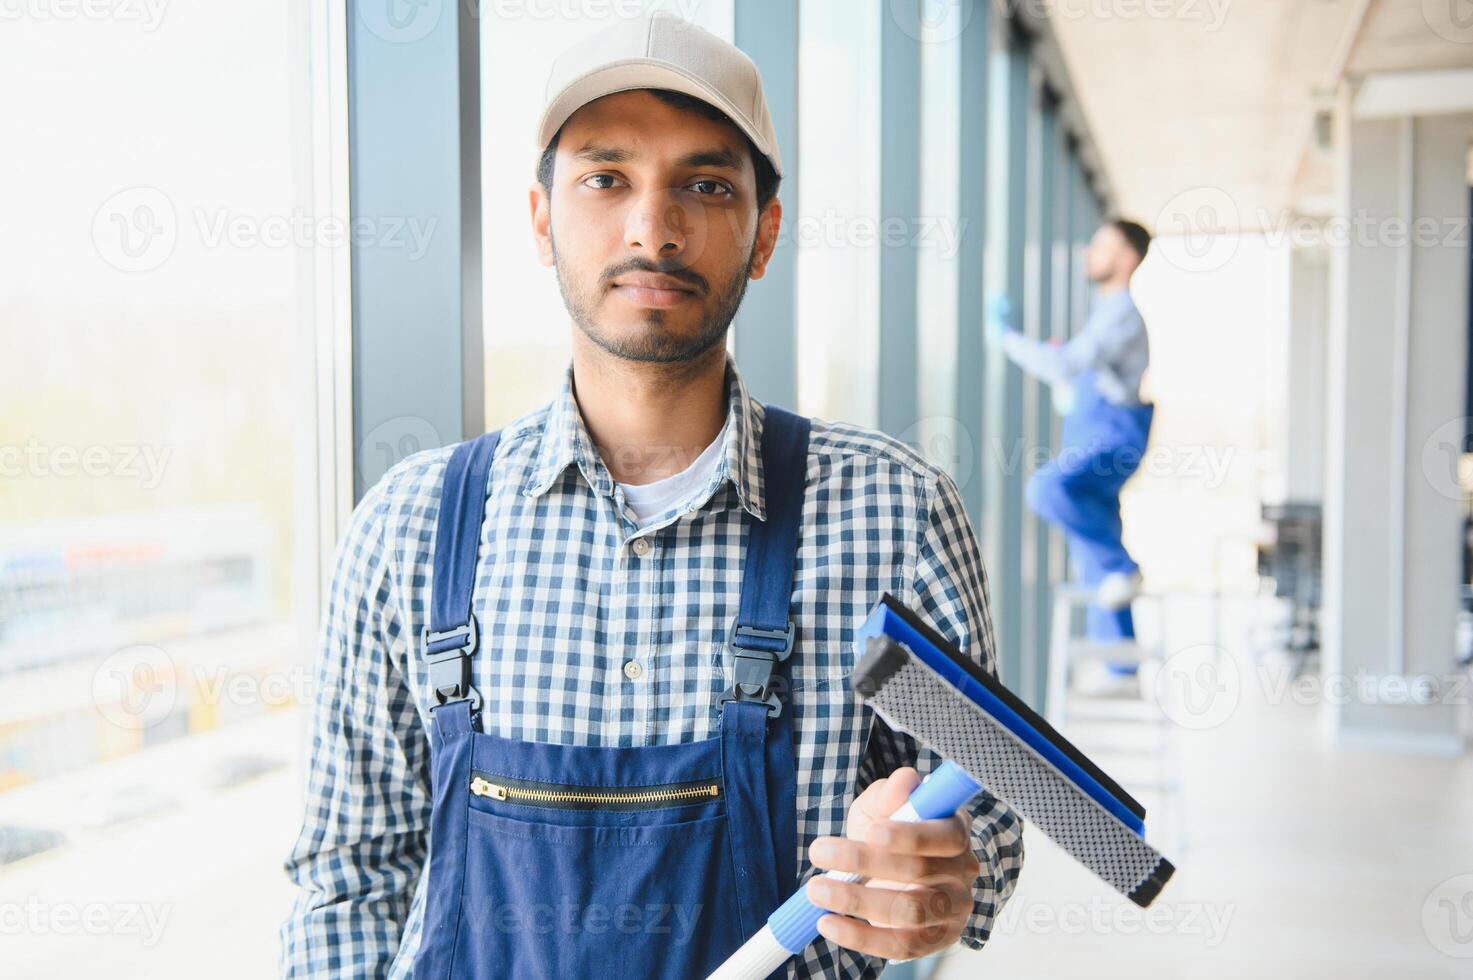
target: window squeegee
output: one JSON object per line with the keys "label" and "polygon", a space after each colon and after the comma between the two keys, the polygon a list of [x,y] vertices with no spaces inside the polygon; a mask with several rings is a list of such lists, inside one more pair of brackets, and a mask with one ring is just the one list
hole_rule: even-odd
{"label": "window squeegee", "polygon": [[[910,822],[953,814],[984,787],[1111,886],[1141,907],[1150,905],[1172,874],[1175,867],[1144,840],[1144,808],[1036,713],[891,595],[885,594],[857,632],[855,643],[862,653],[850,680],[855,691],[894,731],[906,733],[946,759],[890,818]],[[802,887],[771,915],[766,925],[707,980],[762,980],[818,937],[817,922],[827,911],[811,903]],[[851,882],[864,880],[849,873],[827,872],[829,876]]]}

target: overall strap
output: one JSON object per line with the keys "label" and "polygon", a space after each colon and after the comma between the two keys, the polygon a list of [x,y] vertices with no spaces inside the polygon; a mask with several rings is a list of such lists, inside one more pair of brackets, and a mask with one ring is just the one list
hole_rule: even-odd
{"label": "overall strap", "polygon": [[794,645],[794,625],[789,617],[799,530],[806,480],[807,449],[811,420],[774,406],[765,407],[762,444],[766,521],[750,521],[746,544],[739,610],[730,630],[728,644],[733,652],[734,683],[718,699],[718,706],[731,701],[764,703],[771,718],[782,714],[782,700],[774,687],[785,687],[786,670]]}
{"label": "overall strap", "polygon": [[423,633],[423,644],[437,706],[471,698],[473,707],[480,707],[471,682],[471,656],[477,646],[478,632],[472,609],[472,597],[476,576],[479,538],[484,517],[490,469],[500,435],[498,430],[458,444],[449,460],[444,477],[438,514],[431,584],[431,605],[429,623]]}

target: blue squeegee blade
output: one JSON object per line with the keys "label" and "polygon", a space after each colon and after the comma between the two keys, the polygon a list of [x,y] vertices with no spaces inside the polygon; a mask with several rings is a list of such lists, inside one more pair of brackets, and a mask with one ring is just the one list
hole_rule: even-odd
{"label": "blue squeegee blade", "polygon": [[865,639],[882,634],[904,644],[939,675],[1062,772],[1096,802],[1143,838],[1145,809],[1042,718],[998,682],[985,673],[887,592],[855,634],[856,654],[863,656]]}

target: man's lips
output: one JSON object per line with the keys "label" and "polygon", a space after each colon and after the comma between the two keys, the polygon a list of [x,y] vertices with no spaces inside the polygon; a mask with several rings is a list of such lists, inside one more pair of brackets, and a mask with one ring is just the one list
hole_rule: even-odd
{"label": "man's lips", "polygon": [[612,287],[612,291],[627,300],[641,306],[652,307],[668,307],[676,305],[695,296],[694,290],[684,284],[665,277],[632,277],[625,281],[617,283]]}

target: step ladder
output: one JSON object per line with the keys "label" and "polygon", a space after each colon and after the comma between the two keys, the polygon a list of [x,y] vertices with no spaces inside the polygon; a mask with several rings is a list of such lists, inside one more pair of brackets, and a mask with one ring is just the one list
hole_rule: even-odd
{"label": "step ladder", "polygon": [[[1142,594],[1132,604],[1132,613],[1151,612],[1153,629],[1135,642],[1095,643],[1081,633],[1085,610],[1093,600],[1095,590],[1075,583],[1056,585],[1052,609],[1044,715],[1049,723],[1116,778],[1128,792],[1153,795],[1159,802],[1152,809],[1152,827],[1160,827],[1173,842],[1172,851],[1181,852],[1186,848],[1184,825],[1180,811],[1181,767],[1176,744],[1177,729],[1154,696],[1154,679],[1165,659],[1165,602],[1161,594]],[[1080,668],[1092,664],[1135,664],[1134,686],[1125,681],[1105,696],[1090,696],[1076,687]]]}

